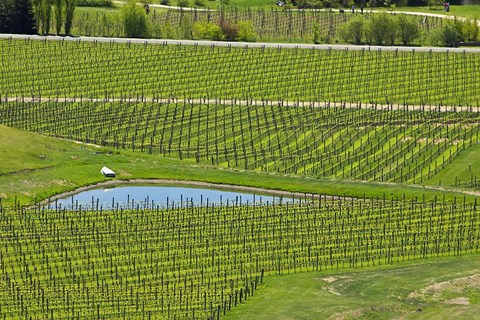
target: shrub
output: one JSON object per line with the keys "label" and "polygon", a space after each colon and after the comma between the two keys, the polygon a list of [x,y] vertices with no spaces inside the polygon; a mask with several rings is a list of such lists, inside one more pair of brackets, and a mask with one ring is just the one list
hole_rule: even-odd
{"label": "shrub", "polygon": [[222,30],[218,25],[204,21],[197,21],[193,26],[193,38],[198,39],[221,40],[223,39],[223,35]]}
{"label": "shrub", "polygon": [[366,37],[368,42],[374,43],[378,45],[389,44],[393,44],[396,36],[396,30],[395,21],[391,15],[385,12],[377,14],[371,16],[370,20],[368,20],[365,27],[365,31]]}
{"label": "shrub", "polygon": [[360,44],[362,40],[364,33],[364,27],[365,21],[363,15],[357,15],[346,23],[340,26],[339,32],[341,37],[347,42],[351,42],[356,44]]}
{"label": "shrub", "polygon": [[125,36],[135,38],[147,38],[149,35],[147,21],[145,11],[141,6],[137,5],[136,0],[129,0],[121,9],[122,20],[124,25]]}
{"label": "shrub", "polygon": [[160,3],[162,5],[170,5],[170,0],[161,0]]}
{"label": "shrub", "polygon": [[405,15],[399,15],[397,18],[397,27],[398,35],[404,45],[410,44],[415,39],[419,37],[420,33],[419,27],[417,22],[414,17]]}
{"label": "shrub", "polygon": [[187,0],[178,0],[177,2],[177,6],[180,7],[189,7],[190,5],[189,1]]}
{"label": "shrub", "polygon": [[242,21],[238,22],[238,40],[248,42],[255,42],[257,38],[257,35],[254,28],[253,23],[252,21]]}
{"label": "shrub", "polygon": [[320,0],[297,0],[296,3],[298,8],[322,8],[323,6],[323,2]]}
{"label": "shrub", "polygon": [[475,41],[479,40],[480,28],[478,24],[478,20],[476,16],[473,20],[468,19],[462,22],[462,32],[461,32],[464,39],[464,40],[469,41]]}
{"label": "shrub", "polygon": [[204,7],[205,5],[205,4],[204,0],[195,0],[194,3],[194,5],[200,7]]}
{"label": "shrub", "polygon": [[219,23],[219,25],[222,31],[224,38],[224,40],[231,41],[236,41],[238,37],[238,30],[239,32],[238,25],[237,25],[226,20],[225,18],[221,17]]}
{"label": "shrub", "polygon": [[461,33],[458,29],[454,22],[449,21],[444,24],[442,28],[438,30],[438,32],[434,34],[433,39],[434,44],[449,47],[454,47],[458,45],[463,39]]}
{"label": "shrub", "polygon": [[114,7],[113,1],[111,0],[77,0],[77,6],[82,7]]}

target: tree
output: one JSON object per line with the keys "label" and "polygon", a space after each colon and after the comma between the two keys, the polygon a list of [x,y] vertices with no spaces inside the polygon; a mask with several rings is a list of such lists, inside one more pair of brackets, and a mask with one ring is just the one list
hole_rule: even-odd
{"label": "tree", "polygon": [[0,32],[5,33],[28,34],[36,34],[36,24],[33,12],[32,3],[28,0],[5,0],[0,3]]}
{"label": "tree", "polygon": [[41,7],[42,15],[41,14],[42,20],[41,26],[42,30],[42,34],[49,34],[50,30],[51,16],[51,8],[53,4],[53,0],[43,0],[42,3]]}
{"label": "tree", "polygon": [[0,1],[0,33],[10,33],[12,29],[13,21],[13,4],[11,0]]}
{"label": "tree", "polygon": [[59,34],[60,34],[63,21],[63,11],[64,1],[62,0],[56,0],[54,1],[55,21],[55,28],[57,36]]}
{"label": "tree", "polygon": [[135,0],[130,0],[122,7],[121,11],[122,19],[124,27],[124,32],[126,37],[139,38],[147,38],[149,35],[146,14],[144,10],[139,6],[137,4]]}
{"label": "tree", "polygon": [[76,7],[77,1],[78,0],[65,0],[65,27],[64,25],[65,33],[66,35],[70,35],[73,22],[74,12]]}
{"label": "tree", "polygon": [[414,17],[402,14],[397,16],[397,26],[398,34],[403,44],[406,45],[410,44],[415,39],[420,35],[420,32],[418,24]]}
{"label": "tree", "polygon": [[35,15],[36,23],[36,29],[39,30],[41,29],[41,26],[43,22],[43,1],[45,0],[32,0],[33,2],[34,11]]}
{"label": "tree", "polygon": [[14,3],[14,32],[21,34],[34,34],[37,32],[36,28],[36,24],[34,16],[32,4],[30,0],[15,0]]}

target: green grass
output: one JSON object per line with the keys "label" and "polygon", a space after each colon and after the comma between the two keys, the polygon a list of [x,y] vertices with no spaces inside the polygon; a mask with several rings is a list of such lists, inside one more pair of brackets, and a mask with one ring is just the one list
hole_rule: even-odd
{"label": "green grass", "polygon": [[451,163],[448,167],[433,178],[426,182],[427,184],[436,185],[464,186],[470,183],[478,177],[480,176],[480,161],[479,156],[480,150],[480,146],[476,145],[466,151]]}
{"label": "green grass", "polygon": [[86,17],[87,13],[89,15],[88,16],[92,18],[95,17],[100,14],[107,13],[119,13],[121,8],[117,7],[76,7],[74,14],[75,15],[75,19],[82,17]]}
{"label": "green grass", "polygon": [[[333,318],[350,319],[443,319],[447,316],[459,319],[474,319],[480,310],[479,272],[480,256],[466,256],[428,260],[372,270],[340,272],[333,271],[296,274],[269,277],[255,295],[226,315],[225,319],[276,319],[280,320],[319,319],[329,319]],[[470,305],[463,305],[448,304],[444,302],[459,297],[469,298]],[[474,275],[474,280],[466,281],[460,279]],[[435,291],[431,285],[445,283]]]}

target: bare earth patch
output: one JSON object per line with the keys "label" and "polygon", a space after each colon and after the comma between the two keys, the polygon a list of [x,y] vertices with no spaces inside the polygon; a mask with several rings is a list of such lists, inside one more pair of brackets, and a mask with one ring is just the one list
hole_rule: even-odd
{"label": "bare earth patch", "polygon": [[443,300],[442,295],[445,293],[461,295],[467,290],[473,288],[480,288],[480,274],[478,273],[469,276],[463,277],[458,278],[446,281],[433,284],[421,289],[415,291],[409,294],[408,298],[419,298],[424,299],[426,298],[437,301],[442,301],[446,304],[459,305],[469,305],[470,303],[469,299],[462,296],[446,300]]}
{"label": "bare earth patch", "polygon": [[[331,277],[321,278],[317,278],[320,280],[326,282],[330,284],[338,280],[342,280],[348,278],[347,276],[329,276]],[[325,290],[332,294],[339,296],[341,295],[335,288],[334,286],[324,286],[320,289]]]}
{"label": "bare earth patch", "polygon": [[328,283],[331,283],[337,280],[346,278],[346,276],[337,277],[331,276],[332,277],[321,278],[319,279]]}
{"label": "bare earth patch", "polygon": [[464,297],[460,297],[458,298],[447,300],[444,301],[445,304],[458,305],[470,305],[469,298]]}

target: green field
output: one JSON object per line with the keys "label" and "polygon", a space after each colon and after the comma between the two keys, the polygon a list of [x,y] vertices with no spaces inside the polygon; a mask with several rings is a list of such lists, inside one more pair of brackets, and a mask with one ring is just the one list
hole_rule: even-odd
{"label": "green field", "polygon": [[[116,170],[118,179],[126,181],[132,179],[171,179],[189,181],[200,181],[228,185],[238,185],[300,193],[353,196],[361,198],[378,196],[395,199],[419,199],[432,200],[444,198],[449,201],[466,197],[467,202],[474,201],[475,197],[459,192],[430,189],[425,187],[394,184],[357,182],[337,179],[313,179],[296,175],[275,175],[265,172],[253,172],[231,168],[220,170],[214,166],[195,162],[187,159],[181,160],[142,153],[97,146],[50,138],[6,127],[0,126],[1,136],[9,139],[0,139],[0,160],[3,164],[0,174],[0,197],[3,205],[9,208],[18,203],[29,205],[60,193],[74,190],[80,187],[109,181],[99,174],[100,167],[107,164]],[[463,160],[462,153],[457,159]]]}
{"label": "green field", "polygon": [[[479,274],[480,222],[477,178],[480,174],[478,81],[479,53],[311,49],[261,48],[17,40],[0,40],[0,288],[0,318],[9,319],[349,319],[440,319],[454,315],[459,319],[469,319],[479,311]],[[106,164],[118,174],[115,180],[158,179],[205,182],[295,192],[299,203],[256,206],[234,203],[204,206],[180,205],[161,207],[102,208],[49,209],[36,204],[57,194],[108,180],[99,171]]]}

